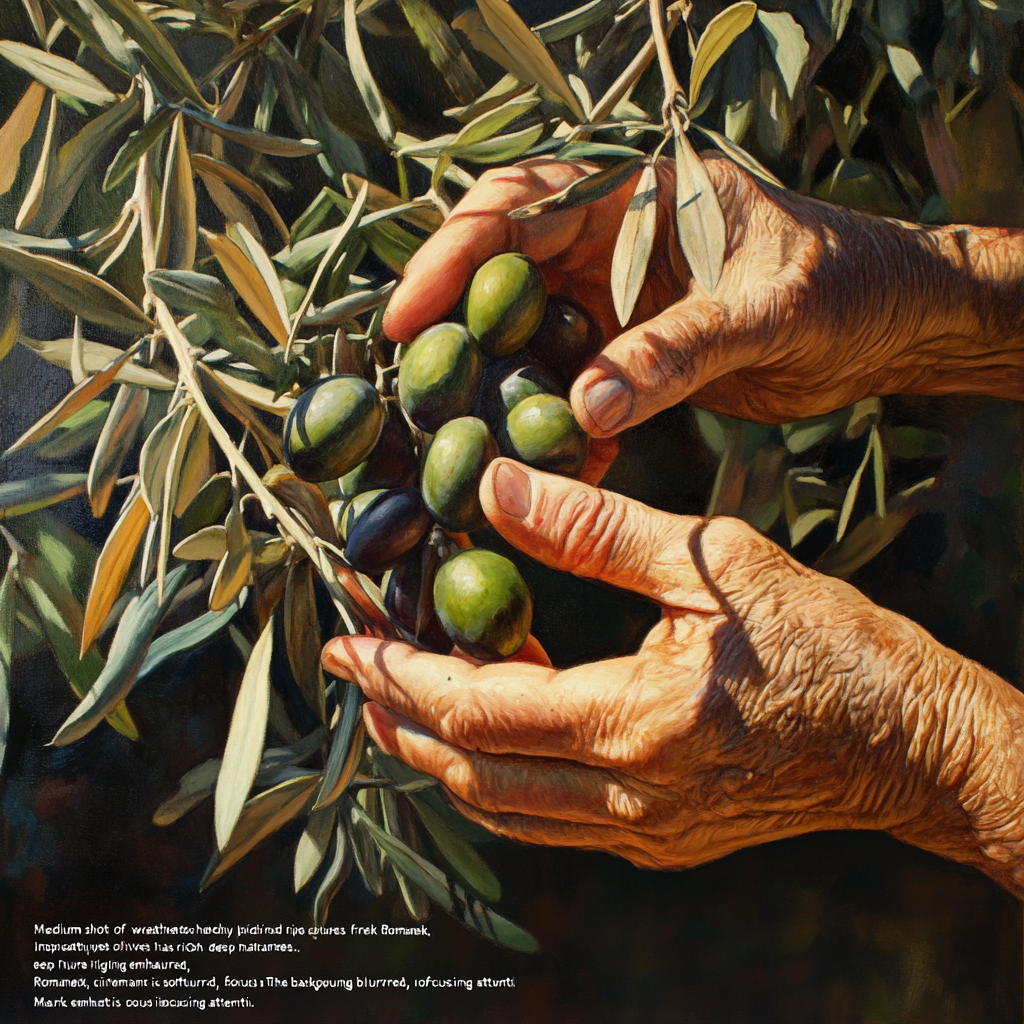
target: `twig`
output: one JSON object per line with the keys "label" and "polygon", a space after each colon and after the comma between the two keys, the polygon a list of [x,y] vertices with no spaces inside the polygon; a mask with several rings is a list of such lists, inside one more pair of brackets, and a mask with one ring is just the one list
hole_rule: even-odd
{"label": "twig", "polygon": [[670,125],[670,114],[674,109],[677,97],[686,102],[686,95],[677,78],[671,59],[665,29],[665,14],[662,0],[649,0],[649,5],[653,39],[658,57],[665,93],[662,109],[663,123],[667,130]]}

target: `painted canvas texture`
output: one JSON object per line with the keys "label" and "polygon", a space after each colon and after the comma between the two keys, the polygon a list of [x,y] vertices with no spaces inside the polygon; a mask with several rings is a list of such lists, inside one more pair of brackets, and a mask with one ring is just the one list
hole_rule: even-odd
{"label": "painted canvas texture", "polygon": [[10,0],[0,10],[0,806],[3,835],[0,1019],[15,1021],[357,1020],[362,1021],[1010,1022],[1020,1020],[1024,877],[1021,527],[1024,373],[1024,7],[1015,0],[592,1],[588,4],[457,0]]}

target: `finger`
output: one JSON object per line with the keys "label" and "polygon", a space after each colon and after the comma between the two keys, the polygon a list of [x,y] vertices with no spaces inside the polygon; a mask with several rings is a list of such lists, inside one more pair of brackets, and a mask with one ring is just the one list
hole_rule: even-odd
{"label": "finger", "polygon": [[572,246],[580,229],[582,214],[548,216],[541,229],[528,221],[510,220],[507,212],[556,192],[585,172],[569,164],[540,163],[535,166],[528,163],[485,173],[455,208],[440,229],[409,259],[403,279],[389,303],[382,326],[387,336],[397,343],[410,343],[423,329],[445,319],[459,302],[473,273],[489,258],[505,251],[522,251],[540,263]]}
{"label": "finger", "polygon": [[597,486],[608,471],[618,454],[621,445],[617,437],[606,438],[594,438],[590,441],[586,460],[579,474],[579,479],[586,483]]}
{"label": "finger", "polygon": [[722,303],[692,296],[678,302],[655,317],[623,333],[607,344],[599,356],[578,376],[570,396],[575,416],[587,432],[599,437],[614,434],[680,402],[708,382],[749,362],[746,345],[730,337],[728,318]]}
{"label": "finger", "polygon": [[654,837],[616,825],[567,822],[520,814],[485,812],[453,796],[453,804],[464,816],[497,835],[528,844],[598,850],[618,855],[640,866],[656,868],[678,866],[669,855],[659,856],[657,852],[673,843],[674,837]]}
{"label": "finger", "polygon": [[674,822],[679,798],[667,791],[603,770],[553,758],[501,757],[458,749],[407,719],[391,713],[371,701],[362,708],[370,735],[385,752],[398,757],[412,768],[438,779],[450,793],[477,809],[491,813],[514,813],[572,822],[622,825],[653,833],[667,834],[677,828]]}
{"label": "finger", "polygon": [[368,698],[424,727],[445,742],[463,750],[487,753],[556,757],[630,773],[628,766],[636,761],[632,748],[606,729],[594,709],[608,706],[623,707],[636,696],[649,662],[648,654],[610,660],[563,671],[525,662],[474,666],[462,659],[420,652],[410,645],[364,637],[340,637],[328,642],[323,655],[323,666],[334,675],[355,681]]}
{"label": "finger", "polygon": [[707,521],[660,512],[623,496],[559,476],[542,473],[503,458],[491,462],[480,484],[481,505],[488,519],[508,541],[545,564],[584,577],[598,579],[677,608],[716,613],[722,609],[719,601],[709,590],[705,580],[708,568],[694,564],[692,549],[699,545]]}

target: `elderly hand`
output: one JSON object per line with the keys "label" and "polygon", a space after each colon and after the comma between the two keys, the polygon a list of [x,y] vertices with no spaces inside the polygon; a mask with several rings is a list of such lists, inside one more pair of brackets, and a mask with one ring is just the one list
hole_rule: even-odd
{"label": "elderly hand", "polygon": [[818,829],[875,828],[962,861],[976,864],[1018,895],[1024,895],[1024,697],[989,672],[944,648],[911,622],[875,606],[849,585],[806,569],[740,521],[671,516],[617,495],[500,459],[491,464],[480,489],[485,511],[501,534],[548,565],[635,591],[661,604],[663,616],[635,655],[563,670],[522,662],[477,666],[465,660],[423,653],[406,644],[356,637],[335,638],[325,649],[324,667],[359,684],[370,701],[363,710],[368,729],[379,746],[442,782],[463,812],[495,832],[528,842],[606,849],[643,866],[680,867],[707,861],[748,845]]}
{"label": "elderly hand", "polygon": [[728,225],[728,254],[721,282],[710,298],[692,283],[676,240],[673,161],[660,161],[658,229],[648,275],[628,330],[620,334],[611,299],[610,267],[618,230],[637,179],[591,205],[521,220],[506,217],[509,211],[559,191],[593,166],[540,159],[485,173],[412,260],[389,305],[383,326],[391,339],[403,343],[450,314],[477,267],[497,252],[522,250],[540,263],[550,293],[572,298],[589,311],[608,344],[577,380],[570,397],[578,420],[594,436],[608,436],[682,400],[737,417],[778,423],[825,413],[865,397],[902,391],[924,393],[970,392],[1024,398],[1024,245],[1021,232],[954,227],[924,228],[857,213],[763,184],[722,156],[705,155]]}

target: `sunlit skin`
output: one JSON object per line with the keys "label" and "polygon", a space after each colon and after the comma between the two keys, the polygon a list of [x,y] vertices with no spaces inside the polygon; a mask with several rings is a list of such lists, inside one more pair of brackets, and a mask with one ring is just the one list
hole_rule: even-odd
{"label": "sunlit skin", "polygon": [[[501,460],[492,463],[480,487],[486,517],[507,540],[549,566],[631,590],[660,603],[663,615],[636,655],[555,671],[531,643],[527,657],[489,667],[368,638],[337,638],[325,648],[324,666],[364,688],[366,728],[380,746],[443,783],[462,812],[498,833],[527,842],[605,849],[648,867],[688,867],[757,843],[819,829],[871,828],[979,868],[1015,894],[1024,897],[1024,696],[994,674],[944,647],[914,623],[874,605],[851,586],[808,569],[740,521],[672,516],[610,492]],[[550,290],[585,305],[609,342],[572,388],[573,410],[590,433],[603,438],[583,476],[596,483],[614,446],[611,435],[683,399],[737,416],[777,422],[816,415],[873,394],[969,392],[1018,399],[1024,398],[1024,245],[1015,233],[968,228],[923,229],[845,211],[766,187],[722,159],[708,161],[730,228],[730,248],[721,284],[711,300],[691,284],[673,235],[671,164],[661,167],[659,229],[649,277],[629,330],[618,332],[609,287],[611,253],[631,187],[585,208],[516,222],[505,212],[558,190],[586,168],[542,161],[486,174],[412,262],[390,305],[384,328],[400,342],[448,314],[475,268],[497,251],[524,251],[540,262]]]}

